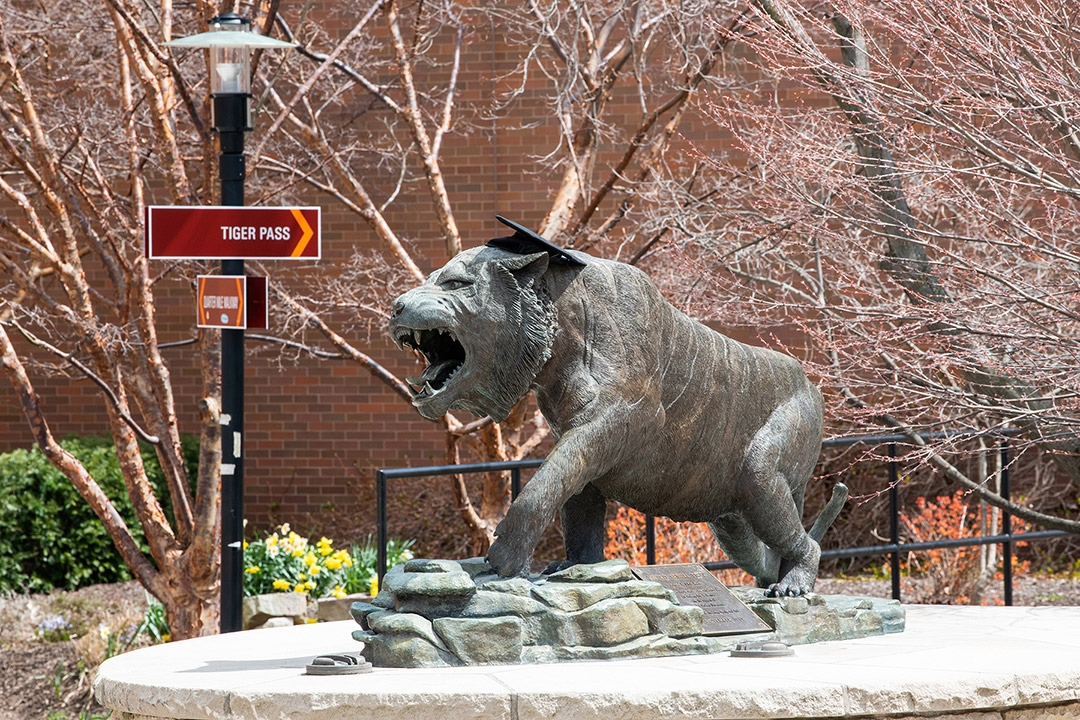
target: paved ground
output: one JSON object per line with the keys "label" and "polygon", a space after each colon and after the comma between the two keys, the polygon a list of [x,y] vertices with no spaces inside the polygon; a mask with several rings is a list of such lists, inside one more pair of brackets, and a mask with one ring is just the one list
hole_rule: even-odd
{"label": "paved ground", "polygon": [[[97,686],[105,704],[150,718],[175,717],[252,720],[274,717],[309,720],[374,720],[391,717],[401,720],[538,720],[550,718],[583,718],[631,720],[734,718],[754,719],[865,716],[931,719],[958,713],[986,720],[1043,717],[1080,718],[1080,607],[988,607],[908,606],[904,633],[795,647],[793,657],[742,659],[721,654],[596,662],[427,669],[376,669],[365,675],[320,678],[303,674],[304,664],[315,654],[350,650],[352,622],[344,621],[203,638],[183,643],[155,646],[108,660],[100,669]],[[1019,708],[1039,708],[1026,714]]]}
{"label": "paved ground", "polygon": [[[106,644],[99,632],[98,623],[103,622],[115,632],[121,632],[140,619],[146,607],[145,593],[136,582],[87,587],[71,593],[60,592],[47,595],[18,595],[0,596],[0,720],[51,720],[74,720],[85,710],[87,719],[107,712],[91,700],[90,687],[97,664],[103,660]],[[1018,577],[1015,590],[1015,604],[1020,605],[1080,605],[1080,579],[1042,577]],[[887,580],[820,579],[817,589],[823,593],[889,597],[891,587]],[[61,614],[71,622],[78,638],[64,642],[47,642],[35,635],[35,630],[44,620]],[[999,585],[993,588],[1000,595]]]}

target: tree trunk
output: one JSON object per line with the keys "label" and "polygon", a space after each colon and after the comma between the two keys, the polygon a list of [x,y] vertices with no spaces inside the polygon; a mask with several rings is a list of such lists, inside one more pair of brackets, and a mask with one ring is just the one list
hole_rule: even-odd
{"label": "tree trunk", "polygon": [[218,563],[211,564],[189,552],[179,553],[170,559],[174,572],[168,573],[164,585],[166,589],[158,599],[165,608],[172,640],[178,640],[215,634],[219,631],[220,619],[220,584]]}

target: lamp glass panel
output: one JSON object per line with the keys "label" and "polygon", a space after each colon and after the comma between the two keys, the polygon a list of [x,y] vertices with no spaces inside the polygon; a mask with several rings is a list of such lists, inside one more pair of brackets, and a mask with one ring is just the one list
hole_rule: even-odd
{"label": "lamp glass panel", "polygon": [[225,47],[211,47],[210,54],[210,60],[211,92],[215,94],[246,94],[250,92],[250,49],[246,47],[229,46]]}

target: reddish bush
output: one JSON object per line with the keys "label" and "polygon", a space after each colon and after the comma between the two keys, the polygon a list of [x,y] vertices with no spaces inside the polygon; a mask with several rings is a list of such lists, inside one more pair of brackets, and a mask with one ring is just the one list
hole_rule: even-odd
{"label": "reddish bush", "polygon": [[[932,549],[909,553],[900,565],[909,578],[905,585],[905,593],[916,602],[938,604],[1002,604],[1000,599],[985,596],[984,592],[991,579],[1001,579],[1000,561],[1003,551],[1000,545]],[[984,534],[996,534],[999,522],[999,511],[995,508],[969,504],[964,492],[959,490],[950,496],[939,496],[934,502],[920,496],[916,501],[916,513],[901,512],[902,533],[906,542],[931,542],[937,540],[978,537]],[[1014,561],[1014,573],[1021,574],[1028,571],[1029,561],[1018,562]],[[1029,529],[1028,523],[1013,519],[1012,531],[1023,532]],[[1025,546],[1024,541],[1016,541],[1012,547]],[[910,578],[922,578],[924,582],[912,583]]]}
{"label": "reddish bush", "polygon": [[[727,559],[716,543],[705,523],[679,523],[664,517],[658,517],[655,524],[656,544],[656,563],[661,564],[675,564],[719,561]],[[626,559],[632,566],[646,565],[646,543],[645,516],[641,513],[621,505],[613,519],[608,524],[607,541],[605,545],[605,557]],[[737,568],[714,573],[726,585],[754,585],[754,578]]]}

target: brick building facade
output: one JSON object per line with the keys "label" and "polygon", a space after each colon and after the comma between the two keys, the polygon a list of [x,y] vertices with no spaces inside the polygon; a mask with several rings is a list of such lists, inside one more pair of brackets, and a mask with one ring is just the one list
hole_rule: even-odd
{"label": "brick building facade", "polygon": [[[285,520],[330,532],[345,514],[355,523],[347,532],[354,535],[374,530],[374,509],[369,506],[373,468],[411,466],[443,462],[444,435],[363,368],[348,361],[282,358],[277,348],[247,341],[245,469],[246,517],[260,527]],[[497,213],[536,227],[550,207],[559,174],[539,159],[557,149],[561,138],[543,79],[533,80],[507,113],[485,120],[494,93],[516,80],[510,76],[526,49],[504,33],[472,28],[464,47],[458,85],[457,109],[468,122],[444,138],[442,169],[465,247],[473,247],[502,232],[493,219]],[[35,385],[54,435],[107,434],[103,397],[92,383],[34,376]],[[322,206],[323,257],[313,272],[333,275],[338,264],[357,250],[376,247],[376,239],[365,221],[332,198],[307,188],[288,200]],[[425,273],[445,261],[433,208],[422,186],[406,186],[386,215],[401,237],[410,239]],[[179,342],[194,335],[194,299],[185,284],[165,280],[155,287],[161,342]],[[179,345],[165,350],[184,433],[197,433],[200,379],[190,346]],[[442,484],[435,480],[404,483],[391,491],[406,533],[425,525],[430,508],[448,506],[450,499]],[[27,447],[33,442],[15,395],[9,390],[0,394],[0,449]],[[415,371],[413,363],[383,333],[375,332],[369,339],[356,334],[347,338],[400,377]],[[612,98],[620,135],[635,127],[641,116],[633,87],[618,87]],[[284,262],[270,263],[271,281],[303,287],[304,272]],[[707,142],[720,132],[689,116],[683,126],[696,141]],[[595,165],[599,177],[621,152],[621,145],[613,141]],[[344,33],[352,23],[347,13],[326,20],[332,32]],[[379,122],[379,109],[367,108],[348,122]],[[394,179],[391,172],[371,184],[388,195]],[[450,54],[453,35],[446,36],[429,52]],[[445,77],[446,66],[429,69],[432,78]],[[361,90],[355,90],[358,106],[371,101]],[[264,118],[251,137],[254,145],[268,120]],[[267,180],[256,173],[248,188],[257,187]],[[275,311],[271,300],[270,321],[273,330]],[[158,204],[169,202],[163,197],[151,199]]]}

